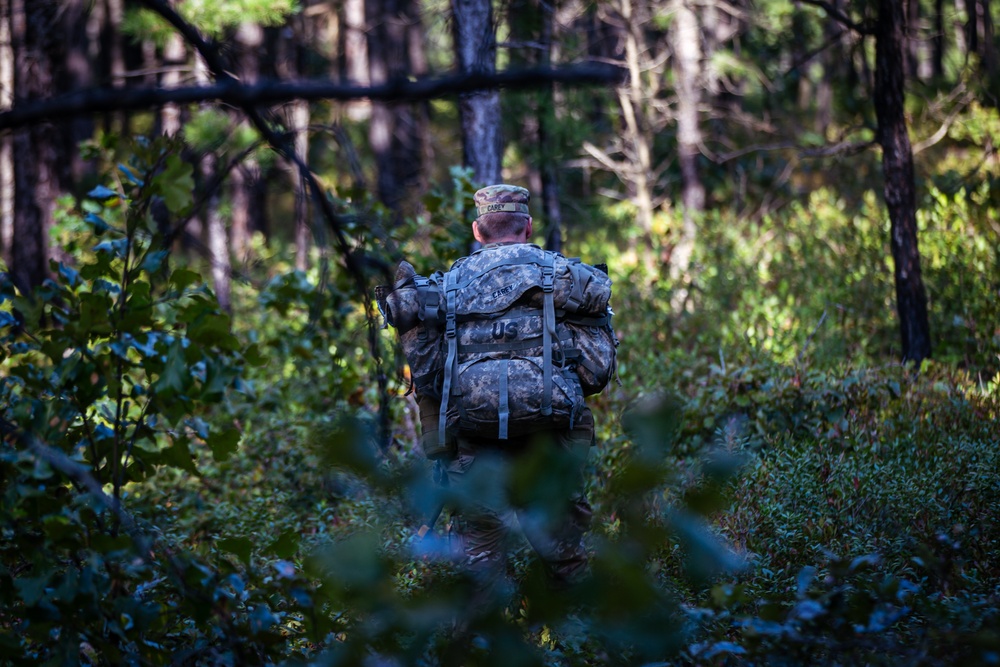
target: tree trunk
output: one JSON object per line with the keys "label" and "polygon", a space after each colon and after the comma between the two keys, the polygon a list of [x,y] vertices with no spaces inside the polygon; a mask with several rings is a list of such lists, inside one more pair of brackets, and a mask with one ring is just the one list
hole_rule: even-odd
{"label": "tree trunk", "polygon": [[[304,272],[309,266],[309,253],[311,246],[311,234],[309,216],[309,206],[308,193],[305,182],[298,168],[293,165],[291,170],[295,200],[294,214],[295,224],[296,268]],[[293,103],[291,114],[291,127],[295,134],[294,147],[295,153],[302,162],[308,161],[309,127],[310,114],[309,105],[306,101],[299,100]]]}
{"label": "tree trunk", "polygon": [[[428,114],[426,103],[374,102],[369,127],[370,144],[375,155],[378,174],[377,187],[379,198],[393,212],[397,224],[407,214],[419,211],[418,195],[424,190],[425,138],[427,132]],[[368,55],[370,81],[375,85],[426,73],[426,61],[417,3],[413,0],[368,0]]]}
{"label": "tree trunk", "polygon": [[932,68],[933,76],[937,79],[943,78],[944,74],[944,57],[946,45],[944,13],[944,0],[934,0],[934,28],[932,40]]}
{"label": "tree trunk", "polygon": [[[214,289],[220,307],[227,311],[231,311],[231,278],[232,266],[225,222],[220,210],[221,190],[216,184],[218,169],[218,158],[211,148],[200,158],[199,167],[204,187],[212,187],[201,216],[207,239]],[[196,62],[196,77],[199,85],[208,85],[211,81],[207,67],[200,57]]]}
{"label": "tree trunk", "polygon": [[[9,264],[12,244],[14,212],[14,184],[13,139],[9,133],[0,134],[0,257]],[[11,46],[11,0],[0,0],[0,109],[9,109],[13,103],[14,73],[14,56]]]}
{"label": "tree trunk", "polygon": [[641,60],[643,25],[633,14],[633,0],[621,0],[619,10],[625,23],[625,60],[629,73],[629,84],[618,88],[618,96],[625,126],[625,140],[632,150],[631,163],[632,198],[637,210],[637,223],[642,232],[641,244],[647,254],[647,260],[651,261],[652,232],[654,207],[649,179],[652,170],[651,143],[646,131],[646,124],[643,112],[643,101],[647,98],[643,90],[643,70]]}
{"label": "tree trunk", "polygon": [[673,281],[682,280],[689,268],[697,233],[696,221],[704,211],[705,201],[705,192],[698,167],[702,137],[699,118],[701,101],[702,79],[702,56],[700,48],[700,33],[697,18],[691,6],[684,0],[678,0],[675,13],[673,42],[675,51],[674,64],[677,100],[677,125],[678,157],[682,182],[682,231],[671,255],[670,274]]}
{"label": "tree trunk", "polygon": [[[14,163],[14,192],[11,261],[11,273],[14,283],[23,294],[27,294],[47,278],[48,232],[52,222],[52,207],[57,195],[53,140],[51,126],[34,125],[13,134],[13,153],[17,158]],[[11,0],[11,44],[14,60],[14,104],[29,102],[53,94],[53,64],[49,59],[45,41],[55,34],[56,3],[49,0]]]}
{"label": "tree trunk", "polygon": [[[495,90],[461,94],[459,104],[463,151],[463,164],[472,169],[473,180],[480,185],[498,184],[502,178],[501,174],[503,146],[499,92]],[[452,0],[453,22],[453,33],[459,71],[463,73],[492,74],[496,72],[496,39],[490,0]]]}
{"label": "tree trunk", "polygon": [[[187,58],[185,44],[180,34],[172,30],[166,40],[163,51],[163,63],[164,71],[161,81],[162,88],[168,89],[180,87],[182,70],[187,64]],[[169,103],[162,108],[160,119],[162,135],[175,136],[180,130],[182,126],[181,108],[177,104]]]}
{"label": "tree trunk", "polygon": [[[89,61],[87,51],[87,7],[89,3],[84,0],[63,0],[61,9],[59,29],[63,37],[61,52],[62,67],[57,68],[55,86],[62,93],[90,88],[94,84],[93,64]],[[58,154],[59,178],[62,190],[71,190],[85,178],[86,165],[80,154],[79,144],[93,136],[94,125],[90,115],[82,115],[60,124]]]}
{"label": "tree trunk", "polygon": [[897,308],[900,324],[903,360],[919,363],[931,355],[931,347],[926,294],[922,280],[917,235],[913,156],[904,113],[904,67],[905,29],[902,0],[879,0],[876,28],[876,62],[874,99],[884,175],[884,192],[891,223],[891,247],[894,261]]}
{"label": "tree trunk", "polygon": [[[544,89],[538,117],[540,160],[542,209],[547,230],[545,238],[545,247],[555,252],[562,252],[563,239],[562,232],[563,221],[559,196],[559,167],[554,136],[554,130],[557,120],[557,102],[555,85],[551,84]],[[558,3],[540,2],[542,19],[540,43],[543,67],[552,67],[555,47],[554,36],[554,16]]]}
{"label": "tree trunk", "polygon": [[[260,171],[256,155],[252,153],[244,159],[242,164],[233,169],[230,176],[231,200],[231,215],[230,240],[233,253],[239,258],[244,257],[249,249],[252,234],[251,230],[257,226],[254,221],[254,216],[262,215],[263,211],[257,209],[254,204],[254,192],[263,185],[260,180]],[[238,74],[242,82],[249,84],[256,83],[260,78],[260,57],[259,52],[264,42],[264,33],[259,25],[251,23],[242,23],[236,31]]]}
{"label": "tree trunk", "polygon": [[[369,72],[367,27],[365,17],[365,0],[344,0],[343,7],[344,41],[344,76],[347,82],[364,86],[370,84]],[[371,111],[371,106],[369,102],[364,100],[350,102],[347,106],[348,115],[352,120],[359,121],[367,119]]]}
{"label": "tree trunk", "polygon": [[[124,0],[106,0],[107,12],[107,35],[106,39],[110,60],[111,85],[115,88],[121,88],[125,86],[126,73],[127,69],[125,60],[124,37],[121,29],[124,18]],[[116,112],[113,118],[118,130],[123,134],[129,134],[130,118],[128,112]]]}

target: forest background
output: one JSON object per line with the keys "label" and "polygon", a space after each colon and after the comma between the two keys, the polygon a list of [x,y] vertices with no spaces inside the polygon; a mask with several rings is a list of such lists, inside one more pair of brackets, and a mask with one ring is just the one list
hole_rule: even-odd
{"label": "forest background", "polygon": [[[1,0],[0,5],[0,495],[0,662],[7,664],[891,664],[994,664],[1000,657],[997,538],[1000,362],[1000,136],[998,44],[990,1],[648,0],[584,3],[380,0]],[[465,503],[439,488],[417,447],[418,419],[405,367],[370,295],[404,257],[426,274],[469,252],[474,189],[501,180],[530,188],[539,244],[608,265],[614,283],[620,381],[592,400],[600,427],[587,478],[595,513],[593,575],[577,590],[553,596],[523,544],[509,564],[517,589],[470,622],[476,642],[451,642],[450,623],[465,607],[467,588],[447,556],[447,510],[429,539],[414,534],[437,506]],[[532,460],[493,483],[540,502],[559,497],[561,482],[544,460]]]}

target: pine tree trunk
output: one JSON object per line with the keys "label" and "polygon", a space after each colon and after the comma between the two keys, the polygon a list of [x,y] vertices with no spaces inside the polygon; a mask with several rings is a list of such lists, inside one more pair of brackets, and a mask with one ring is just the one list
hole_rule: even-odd
{"label": "pine tree trunk", "polygon": [[[218,156],[209,149],[199,160],[199,168],[202,179],[203,187],[212,187],[204,207],[201,217],[207,240],[214,290],[220,307],[227,311],[231,310],[231,276],[232,268],[226,226],[220,210],[220,188],[215,185],[218,172]],[[196,63],[196,77],[199,85],[208,85],[211,80],[207,67],[199,57]]]}
{"label": "pine tree trunk", "polygon": [[[299,170],[293,166],[291,170],[295,200],[295,225],[296,269],[303,271],[307,270],[309,266],[309,251],[311,247],[311,233],[309,221],[309,210],[308,193],[305,182]],[[299,159],[305,162],[308,158],[309,130],[310,111],[308,102],[299,100],[293,103],[291,114],[291,127],[295,133],[294,150]]]}
{"label": "pine tree trunk", "polygon": [[[474,181],[482,185],[494,184],[501,181],[502,154],[503,150],[500,99],[498,90],[461,94],[459,104],[463,151],[463,164],[471,168]],[[452,0],[454,42],[459,71],[463,73],[492,74],[496,72],[496,38],[490,0]]]}
{"label": "pine tree trunk", "polygon": [[[9,133],[0,134],[0,256],[9,264],[13,231],[14,209],[14,184],[13,139]],[[0,109],[9,109],[13,103],[14,73],[14,56],[11,46],[11,0],[0,0]]]}
{"label": "pine tree trunk", "polygon": [[649,179],[652,169],[652,153],[643,112],[643,102],[647,97],[643,88],[643,71],[641,59],[643,26],[641,21],[635,16],[632,0],[621,0],[619,10],[625,23],[625,62],[630,75],[628,84],[618,88],[618,96],[624,122],[626,143],[632,148],[630,177],[632,184],[631,195],[637,210],[637,223],[641,231],[641,245],[647,255],[647,261],[652,261],[649,252],[652,246],[653,207],[651,186]]}
{"label": "pine tree trunk", "polygon": [[902,0],[879,0],[876,33],[875,107],[878,126],[878,140],[882,148],[882,160],[884,175],[884,192],[891,223],[891,248],[894,261],[897,308],[900,325],[903,359],[919,363],[931,355],[931,346],[926,294],[922,280],[917,235],[913,156],[904,113],[904,84],[905,28]]}
{"label": "pine tree trunk", "polygon": [[944,58],[946,46],[944,10],[944,0],[934,0],[934,27],[932,41],[932,71],[935,79],[941,79],[944,75]]}
{"label": "pine tree trunk", "polygon": [[[365,0],[344,0],[343,7],[344,41],[344,75],[348,83],[365,86],[370,84],[369,72],[367,27],[366,20]],[[364,100],[350,102],[347,107],[348,116],[353,120],[360,121],[367,119],[371,111],[371,105]]]}
{"label": "pine tree trunk", "polygon": [[[559,197],[559,166],[557,162],[553,128],[556,123],[556,97],[554,83],[544,89],[542,101],[538,110],[538,132],[540,155],[542,209],[546,226],[545,247],[555,252],[562,252],[562,218]],[[541,11],[541,34],[539,39],[541,51],[541,66],[551,68],[553,62],[554,42],[553,38],[555,5],[546,1],[539,2]]]}
{"label": "pine tree trunk", "polygon": [[[260,180],[260,171],[256,155],[250,154],[244,160],[242,164],[235,167],[230,175],[231,209],[230,241],[233,253],[239,258],[244,257],[250,248],[252,231],[255,226],[253,216],[263,214],[254,206],[254,192],[263,185]],[[258,24],[245,23],[240,25],[236,32],[238,74],[241,81],[247,84],[256,83],[260,78],[260,51],[264,42],[264,32]]]}
{"label": "pine tree trunk", "polygon": [[[181,80],[181,71],[187,64],[187,57],[185,45],[181,36],[175,31],[171,31],[165,42],[163,50],[163,62],[164,72],[161,79],[161,86],[166,89],[179,87]],[[167,136],[175,136],[180,130],[182,126],[181,108],[176,104],[170,103],[163,106],[160,117],[161,133]]]}
{"label": "pine tree trunk", "polygon": [[[87,8],[89,3],[84,0],[63,0],[61,4],[59,30],[61,34],[60,65],[56,71],[55,88],[62,93],[91,88],[94,80],[93,65],[87,57]],[[85,176],[87,166],[80,155],[79,144],[93,136],[94,124],[90,115],[82,115],[59,124],[58,159],[60,184],[63,190],[72,190]]]}
{"label": "pine tree trunk", "polygon": [[[377,188],[380,200],[393,211],[397,223],[407,214],[417,212],[417,195],[424,189],[424,147],[428,114],[426,103],[398,103],[374,102],[369,127],[370,144],[375,155],[378,174]],[[371,0],[368,4],[368,55],[371,83],[375,85],[426,73],[426,66],[421,31],[412,29],[420,24],[416,3],[411,0]]]}
{"label": "pine tree trunk", "polygon": [[[57,195],[52,127],[44,125],[35,125],[18,131],[13,136],[14,171],[14,192],[11,257],[11,273],[14,283],[22,293],[28,293],[43,282],[47,276],[48,232],[52,222],[52,207]],[[45,40],[53,35],[56,16],[56,3],[52,0],[11,0],[11,43],[14,60],[14,104],[29,102],[52,94],[53,82],[52,63],[48,57]]]}
{"label": "pine tree trunk", "polygon": [[705,192],[698,167],[702,137],[699,118],[701,101],[702,77],[702,56],[700,48],[700,31],[697,18],[691,6],[684,0],[678,0],[675,13],[673,42],[675,51],[674,64],[677,99],[677,128],[678,154],[682,183],[682,231],[671,255],[670,274],[673,281],[681,280],[688,272],[697,233],[696,221],[704,211],[705,201]]}

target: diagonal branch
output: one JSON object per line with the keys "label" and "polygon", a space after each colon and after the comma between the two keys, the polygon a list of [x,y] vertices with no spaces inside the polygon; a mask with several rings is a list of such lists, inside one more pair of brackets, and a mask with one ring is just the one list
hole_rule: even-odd
{"label": "diagonal branch", "polygon": [[874,26],[869,22],[860,23],[856,22],[831,3],[824,0],[801,0],[805,3],[823,9],[829,17],[835,20],[850,29],[862,35],[875,35]]}

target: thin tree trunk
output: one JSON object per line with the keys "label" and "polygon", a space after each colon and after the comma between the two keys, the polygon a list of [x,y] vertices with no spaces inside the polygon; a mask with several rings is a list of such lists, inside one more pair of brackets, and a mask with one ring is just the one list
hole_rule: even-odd
{"label": "thin tree trunk", "polygon": [[[202,219],[207,238],[214,289],[220,307],[227,311],[231,311],[231,278],[232,266],[225,222],[220,211],[221,189],[215,185],[218,169],[218,156],[210,149],[200,159],[199,168],[204,186],[213,188],[205,205]],[[199,85],[207,85],[211,81],[206,64],[199,57],[196,63],[196,75]]]}
{"label": "thin tree trunk", "polygon": [[[52,222],[52,209],[56,196],[56,179],[51,126],[36,125],[14,133],[13,152],[18,158],[14,163],[14,192],[11,261],[11,273],[14,283],[22,293],[27,294],[44,281],[47,275],[48,231]],[[14,58],[14,103],[21,103],[51,95],[53,83],[52,65],[44,41],[52,35],[55,22],[55,3],[35,0],[11,0],[11,45]]]}
{"label": "thin tree trunk", "polygon": [[631,0],[621,0],[619,10],[626,24],[625,37],[625,58],[629,76],[629,84],[618,88],[618,95],[625,125],[626,142],[632,147],[632,197],[637,209],[637,223],[642,233],[641,244],[647,251],[651,248],[652,240],[653,212],[651,185],[649,181],[652,162],[650,140],[646,133],[642,104],[645,97],[642,87],[643,73],[640,59],[642,27],[633,15],[633,4]]}
{"label": "thin tree trunk", "polygon": [[[347,82],[359,85],[366,85],[370,83],[369,71],[367,26],[366,19],[365,0],[344,0],[343,8],[345,77]],[[349,103],[347,107],[348,116],[353,120],[360,121],[367,119],[371,111],[370,103],[362,100]]]}
{"label": "thin tree trunk", "polygon": [[[230,238],[233,253],[239,258],[244,257],[249,249],[251,240],[251,230],[254,226],[253,216],[263,214],[254,208],[254,191],[262,185],[260,181],[260,171],[256,155],[251,153],[230,174],[231,204],[232,213],[231,217]],[[264,42],[264,33],[259,25],[251,23],[242,23],[236,31],[237,57],[239,68],[239,77],[244,83],[253,84],[260,79],[260,50]]]}
{"label": "thin tree trunk", "polygon": [[[89,61],[87,51],[87,7],[89,3],[84,0],[63,0],[60,11],[61,53],[62,66],[57,68],[55,86],[61,93],[90,88],[93,84],[93,64]],[[82,115],[74,119],[60,124],[58,159],[60,182],[62,190],[71,190],[84,179],[87,166],[79,151],[79,144],[93,136],[94,124],[90,116]]]}
{"label": "thin tree trunk", "polygon": [[[172,31],[166,40],[163,51],[163,60],[164,72],[161,82],[162,87],[167,89],[179,87],[181,82],[181,73],[187,62],[186,48],[182,38],[178,33]],[[164,135],[175,136],[180,130],[182,126],[181,108],[176,104],[171,103],[164,106],[161,112],[161,130]]]}
{"label": "thin tree trunk", "polygon": [[[543,92],[542,102],[538,110],[538,133],[540,157],[542,208],[547,229],[545,247],[555,252],[561,252],[563,243],[561,207],[559,197],[558,167],[553,137],[556,120],[556,97],[554,84],[550,84]],[[541,11],[541,33],[540,37],[541,63],[542,67],[552,67],[554,44],[553,40],[555,3],[544,1],[539,3]]]}
{"label": "thin tree trunk", "polygon": [[[428,115],[426,103],[399,103],[377,102],[372,105],[369,134],[378,172],[378,192],[380,200],[393,211],[397,224],[408,213],[415,213],[419,208],[417,194],[423,191],[424,179],[425,138]],[[426,61],[416,2],[412,0],[371,0],[367,6],[369,31],[368,52],[371,83],[378,84],[426,73]]]}
{"label": "thin tree trunk", "polygon": [[682,181],[682,230],[671,256],[670,274],[673,281],[681,280],[688,271],[697,233],[696,221],[704,211],[705,201],[705,192],[698,167],[702,137],[699,115],[701,102],[702,74],[699,25],[695,13],[685,0],[678,0],[674,20],[675,36],[674,41],[675,55],[674,62],[678,101],[677,122],[678,157]]}
{"label": "thin tree trunk", "polygon": [[933,76],[937,79],[941,79],[944,75],[944,58],[946,43],[944,13],[944,0],[934,0],[934,32],[932,40],[932,66]]}
{"label": "thin tree trunk", "polygon": [[[303,271],[307,270],[309,265],[309,252],[311,245],[311,235],[309,217],[308,195],[305,182],[298,169],[291,169],[295,198],[295,224],[296,268]],[[292,107],[291,118],[291,125],[295,135],[294,145],[296,154],[303,162],[308,160],[309,135],[308,131],[310,115],[309,103],[301,100],[295,102]]]}
{"label": "thin tree trunk", "polygon": [[[474,181],[482,185],[497,184],[501,179],[503,145],[500,100],[498,90],[461,94],[459,104],[463,151],[463,164],[471,168]],[[456,50],[459,71],[464,73],[492,74],[496,72],[496,38],[490,0],[452,0],[454,45]]]}
{"label": "thin tree trunk", "polygon": [[901,0],[880,0],[876,30],[876,62],[874,99],[878,128],[878,140],[882,147],[885,198],[891,221],[891,247],[894,261],[897,308],[900,324],[903,360],[919,363],[931,355],[931,346],[926,294],[922,280],[917,233],[913,156],[904,113],[904,71],[905,25]]}
{"label": "thin tree trunk", "polygon": [[[124,18],[124,0],[106,0],[107,10],[107,36],[110,60],[111,85],[116,88],[121,88],[125,86],[127,68],[125,58],[125,53],[123,40],[122,25]],[[118,130],[124,134],[129,134],[130,118],[128,112],[117,112],[114,119],[118,126]]]}
{"label": "thin tree trunk", "polygon": [[[14,183],[13,140],[9,132],[0,136],[0,256],[9,264],[13,232],[14,208]],[[14,73],[14,56],[11,46],[11,0],[0,0],[0,109],[9,109],[13,103]]]}

